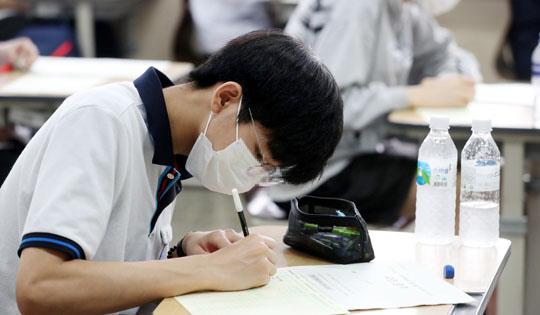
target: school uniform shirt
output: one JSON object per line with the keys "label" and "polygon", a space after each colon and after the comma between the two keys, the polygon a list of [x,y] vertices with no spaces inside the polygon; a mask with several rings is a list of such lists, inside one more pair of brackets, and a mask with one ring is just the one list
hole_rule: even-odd
{"label": "school uniform shirt", "polygon": [[356,155],[377,152],[377,146],[387,134],[386,114],[393,110],[405,107],[409,104],[404,86],[418,84],[424,77],[432,77],[450,73],[465,73],[481,81],[478,64],[471,54],[457,47],[449,31],[439,26],[430,13],[421,9],[417,3],[398,0],[302,0],[293,12],[285,29],[286,33],[302,41],[329,69],[334,76],[341,90],[344,103],[344,129],[342,138],[322,175],[319,179],[304,185],[281,185],[270,188],[268,192],[274,200],[283,201],[311,192],[327,180],[344,169]]}
{"label": "school uniform shirt", "polygon": [[[73,95],[66,100],[35,135],[20,156],[0,190],[0,230],[2,234],[0,245],[0,303],[3,314],[19,314],[15,297],[15,280],[21,252],[30,247],[48,248],[64,253],[70,259],[83,259],[97,261],[141,261],[165,258],[172,238],[171,220],[175,197],[181,190],[181,180],[192,176],[184,168],[186,157],[173,155],[169,122],[162,89],[174,84],[155,68],[150,68],[135,81],[107,85]],[[119,312],[125,314],[150,311],[152,306]]]}

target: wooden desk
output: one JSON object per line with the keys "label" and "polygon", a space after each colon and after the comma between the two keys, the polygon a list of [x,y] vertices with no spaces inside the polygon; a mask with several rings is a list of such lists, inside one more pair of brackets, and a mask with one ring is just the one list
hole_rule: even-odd
{"label": "wooden desk", "polygon": [[513,254],[508,265],[506,276],[502,279],[499,288],[499,309],[510,309],[517,314],[523,313],[525,281],[526,282],[525,270],[535,270],[535,264],[526,263],[526,235],[528,230],[540,229],[540,227],[528,224],[525,208],[525,188],[523,177],[526,166],[525,162],[526,154],[534,154],[534,152],[526,152],[526,145],[540,143],[540,131],[538,123],[534,118],[534,108],[535,92],[530,84],[482,84],[477,87],[476,100],[464,108],[430,109],[417,110],[411,109],[398,110],[393,112],[388,116],[388,120],[393,128],[399,133],[422,140],[428,133],[428,121],[430,114],[441,114],[449,117],[451,124],[450,133],[455,140],[467,140],[471,133],[470,129],[472,118],[488,118],[492,120],[493,128],[492,134],[495,140],[502,144],[501,153],[504,158],[504,163],[501,189],[501,234],[511,239],[513,244]]}
{"label": "wooden desk", "polygon": [[[398,261],[407,262],[414,261],[418,262],[442,277],[443,266],[447,264],[453,264],[456,271],[455,285],[469,292],[481,293],[474,296],[478,302],[475,306],[454,307],[450,305],[428,306],[409,308],[382,310],[356,311],[351,313],[380,315],[391,314],[424,315],[457,313],[462,314],[482,314],[497,282],[503,270],[510,253],[510,241],[501,238],[496,247],[489,249],[478,249],[459,247],[455,244],[444,246],[417,245],[413,233],[377,231],[371,231],[370,233],[377,261]],[[306,265],[329,264],[324,261],[290,248],[281,242],[287,228],[283,226],[262,226],[253,228],[253,232],[270,236],[277,240],[279,244],[277,250],[279,258],[278,263],[279,267]],[[154,312],[155,315],[178,315],[189,314],[174,298],[168,298],[163,300]]]}

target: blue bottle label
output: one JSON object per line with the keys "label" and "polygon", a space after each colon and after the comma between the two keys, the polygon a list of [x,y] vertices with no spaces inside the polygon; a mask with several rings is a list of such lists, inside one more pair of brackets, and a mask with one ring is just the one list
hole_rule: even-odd
{"label": "blue bottle label", "polygon": [[449,188],[453,187],[454,183],[455,171],[452,165],[452,160],[443,160],[435,159],[437,160],[423,161],[418,160],[417,169],[416,181],[419,186],[427,185],[432,187],[443,188]]}
{"label": "blue bottle label", "polygon": [[431,170],[430,165],[426,163],[421,161],[418,161],[417,168],[417,173],[416,180],[417,184],[421,186],[426,184],[429,185],[430,184],[431,174]]}

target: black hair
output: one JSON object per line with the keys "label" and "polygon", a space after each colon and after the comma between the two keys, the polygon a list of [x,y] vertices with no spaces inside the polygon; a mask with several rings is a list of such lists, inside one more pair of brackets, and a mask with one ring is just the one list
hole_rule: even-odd
{"label": "black hair", "polygon": [[242,107],[239,116],[240,122],[250,122],[249,108],[253,114],[253,118],[269,131],[269,149],[274,160],[278,161],[285,170],[283,176],[285,181],[292,184],[301,184],[314,179],[320,175],[327,161],[333,153],[341,136],[343,125],[343,105],[337,84],[328,69],[309,52],[301,43],[278,31],[269,30],[252,32],[234,39],[205,62],[190,72],[189,79],[199,88],[209,87],[219,82],[234,81],[241,85],[243,93]]}

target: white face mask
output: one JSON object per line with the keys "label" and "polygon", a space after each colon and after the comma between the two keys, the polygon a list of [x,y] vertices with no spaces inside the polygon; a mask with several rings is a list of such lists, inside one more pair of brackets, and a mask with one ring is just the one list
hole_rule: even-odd
{"label": "white face mask", "polygon": [[450,11],[461,1],[459,0],[418,0],[418,1],[422,7],[423,7],[434,16],[436,16],[441,15]]}
{"label": "white face mask", "polygon": [[[187,158],[186,165],[186,169],[196,178],[200,181],[203,186],[210,190],[221,193],[231,195],[233,187],[242,193],[247,191],[254,187],[263,177],[259,176],[248,175],[248,169],[255,166],[260,165],[260,162],[255,158],[242,139],[238,135],[238,119],[236,125],[236,140],[224,149],[219,151],[214,151],[211,143],[206,135],[212,116],[212,111],[207,123],[204,132],[200,134]],[[237,114],[238,116],[241,106],[241,99]]]}

